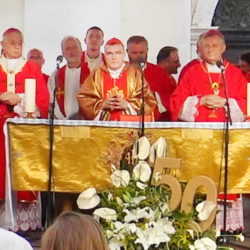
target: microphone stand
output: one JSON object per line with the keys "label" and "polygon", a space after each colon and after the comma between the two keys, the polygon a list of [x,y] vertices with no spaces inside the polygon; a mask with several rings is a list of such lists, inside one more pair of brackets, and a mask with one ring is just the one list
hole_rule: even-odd
{"label": "microphone stand", "polygon": [[[225,163],[224,168],[224,187],[223,191],[224,195],[223,206],[224,209],[223,214],[223,223],[224,233],[226,234],[227,214],[227,204],[228,184],[228,168],[229,148],[229,142],[230,138],[229,133],[229,124],[232,125],[231,113],[229,103],[229,98],[227,85],[225,75],[225,68],[221,66],[220,68],[221,68],[222,79],[224,84],[225,91],[226,107],[226,115],[225,113],[226,118],[225,125],[224,144],[224,159]],[[225,237],[224,239],[224,243],[226,241]],[[223,232],[222,235],[223,237]]]}
{"label": "microphone stand", "polygon": [[141,98],[142,102],[140,112],[141,117],[140,128],[139,137],[143,137],[144,136],[145,126],[145,104],[144,87],[144,74],[145,64],[144,62],[140,62],[139,64],[141,75],[141,85],[142,83],[141,90]]}
{"label": "microphone stand", "polygon": [[52,185],[54,184],[53,173],[53,156],[54,136],[54,129],[55,109],[55,104],[57,91],[58,85],[58,78],[59,66],[60,62],[57,62],[57,65],[55,75],[55,87],[53,93],[53,100],[51,106],[51,110],[49,118],[49,140],[50,144],[49,153],[49,173],[48,184],[48,188],[47,195],[48,193],[47,201],[46,216],[45,225],[45,229],[46,227],[47,229],[51,222],[53,217],[55,217],[55,212],[56,208],[55,201],[55,194],[52,190]]}

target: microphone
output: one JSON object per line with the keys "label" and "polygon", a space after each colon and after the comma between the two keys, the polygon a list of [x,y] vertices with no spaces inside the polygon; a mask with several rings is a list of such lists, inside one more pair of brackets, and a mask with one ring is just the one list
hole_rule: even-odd
{"label": "microphone", "polygon": [[143,57],[139,56],[141,57],[139,57],[137,63],[138,61],[138,65],[139,65],[141,70],[144,71],[146,67],[146,63]]}
{"label": "microphone", "polygon": [[60,56],[57,56],[56,60],[57,68],[59,68],[59,66],[63,60],[63,56],[62,55],[58,55]]}
{"label": "microphone", "polygon": [[220,68],[223,73],[225,70],[225,68],[222,62],[221,61],[217,61],[216,64],[218,68]]}

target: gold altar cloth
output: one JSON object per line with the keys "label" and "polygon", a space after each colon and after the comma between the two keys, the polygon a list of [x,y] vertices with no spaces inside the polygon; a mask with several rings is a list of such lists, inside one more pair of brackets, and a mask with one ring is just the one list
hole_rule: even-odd
{"label": "gold altar cloth", "polygon": [[[121,155],[125,147],[131,145],[134,135],[139,130],[136,128],[118,127],[108,127],[80,125],[55,125],[54,157],[53,161],[54,181],[53,190],[59,192],[80,192],[88,187],[93,186],[100,190],[106,188],[110,185],[109,180],[111,163],[118,163]],[[218,186],[219,180],[220,168],[223,156],[222,150],[223,142],[223,129],[193,128],[146,128],[145,133],[152,144],[161,136],[166,138],[168,146],[168,156],[171,157],[181,158],[183,163],[181,170],[176,171],[178,179],[186,181],[197,175],[204,175],[210,177]],[[7,122],[9,142],[10,163],[12,175],[12,188],[15,190],[38,190],[43,191],[47,190],[47,186],[49,162],[49,126],[45,124],[19,124]],[[250,193],[250,129],[230,129],[229,162],[228,193]],[[223,188],[223,180],[222,178],[220,192]]]}

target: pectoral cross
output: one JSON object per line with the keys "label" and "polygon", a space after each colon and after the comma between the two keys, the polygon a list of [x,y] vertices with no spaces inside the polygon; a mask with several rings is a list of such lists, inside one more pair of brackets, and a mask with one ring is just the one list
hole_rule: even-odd
{"label": "pectoral cross", "polygon": [[219,83],[215,82],[214,82],[210,84],[212,85],[211,86],[214,92],[214,95],[219,95],[220,89]]}
{"label": "pectoral cross", "polygon": [[[213,89],[214,93],[214,95],[219,95],[220,90],[220,86],[218,82],[215,82],[211,83],[211,88]],[[209,116],[209,118],[216,118],[218,117],[214,108],[210,113]]]}

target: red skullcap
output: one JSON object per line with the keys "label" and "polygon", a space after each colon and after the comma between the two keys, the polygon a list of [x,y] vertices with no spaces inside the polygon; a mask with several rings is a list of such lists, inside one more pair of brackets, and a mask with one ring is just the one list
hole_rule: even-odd
{"label": "red skullcap", "polygon": [[211,36],[219,36],[220,38],[225,40],[224,36],[219,30],[215,30],[213,29],[211,30],[210,30],[206,32],[205,32],[203,37],[205,38]]}
{"label": "red skullcap", "polygon": [[21,34],[23,33],[19,30],[15,28],[10,28],[6,30],[3,34],[3,36],[7,35],[11,33],[16,32]]}
{"label": "red skullcap", "polygon": [[110,45],[117,45],[115,44],[119,45],[122,45],[123,47],[123,45],[122,41],[116,38],[111,38],[113,39],[108,40],[105,45],[105,46]]}

